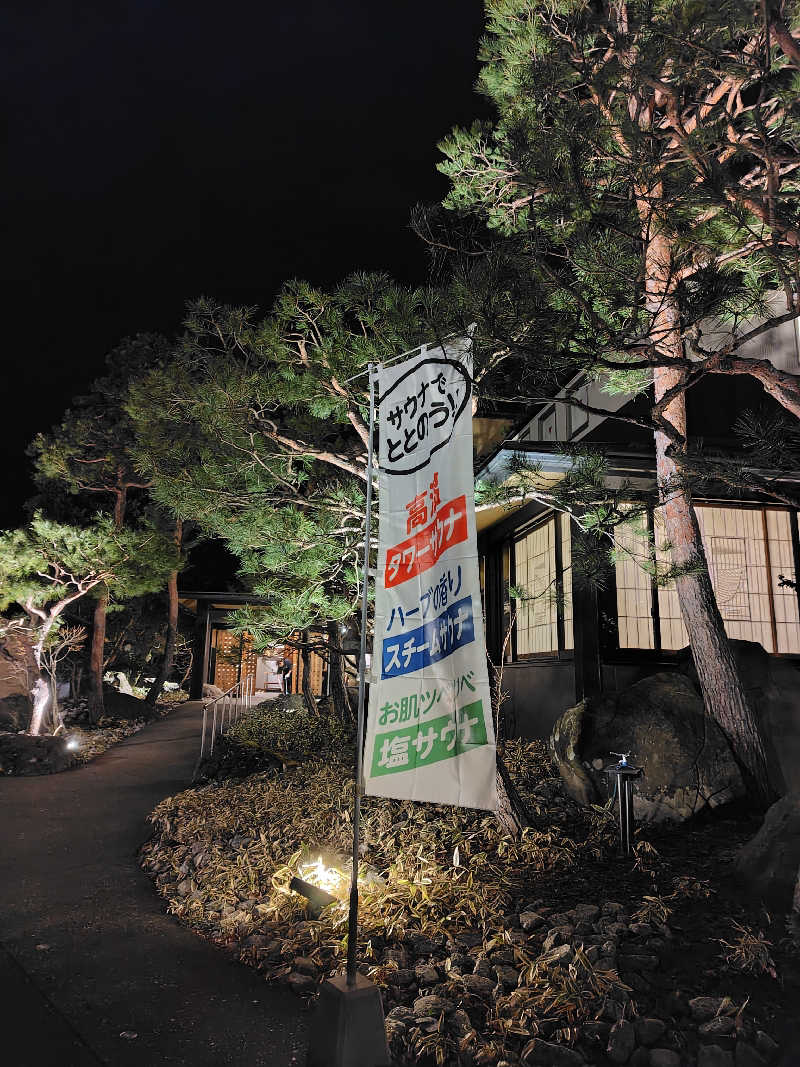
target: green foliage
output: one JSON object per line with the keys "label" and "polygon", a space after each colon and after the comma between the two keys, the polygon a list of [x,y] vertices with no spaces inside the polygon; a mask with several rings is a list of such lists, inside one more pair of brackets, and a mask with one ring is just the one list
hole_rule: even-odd
{"label": "green foliage", "polygon": [[101,584],[108,587],[113,599],[136,595],[154,582],[163,583],[167,571],[175,566],[175,547],[154,528],[115,531],[112,518],[100,514],[90,526],[76,527],[54,522],[37,513],[27,527],[0,533],[0,610],[5,610],[15,603],[26,609],[43,609],[77,599]]}
{"label": "green foliage", "polygon": [[232,726],[226,736],[227,742],[300,758],[320,755],[326,752],[343,755],[347,758],[351,757],[354,740],[353,726],[346,726],[333,714],[322,711],[311,713],[299,698],[292,700],[280,699],[264,703],[258,706]]}
{"label": "green foliage", "polygon": [[[489,0],[478,87],[495,108],[495,119],[455,130],[440,145],[444,158],[439,167],[452,184],[444,205],[466,223],[450,228],[440,245],[461,249],[453,259],[456,299],[468,302],[471,278],[478,280],[470,314],[478,324],[478,344],[493,344],[518,393],[542,391],[559,381],[560,371],[586,371],[611,394],[646,391],[663,339],[662,302],[651,294],[667,292],[677,301],[687,346],[694,350],[693,380],[702,375],[706,334],[723,323],[742,334],[748,321],[776,313],[768,293],[797,289],[796,241],[800,224],[800,110],[797,66],[773,39],[769,50],[764,45],[760,9],[741,0],[645,1],[621,4],[588,0]],[[770,4],[770,17],[792,25],[800,19],[799,0]],[[489,299],[481,280],[491,275],[518,280]]]}
{"label": "green foliage", "polygon": [[[46,491],[54,482],[72,494],[108,494],[145,486],[133,467],[131,451],[136,429],[123,405],[130,381],[158,363],[167,354],[167,340],[159,335],[140,334],[121,343],[107,358],[109,373],[94,382],[90,394],[76,398],[58,426],[48,435],[38,434],[28,450],[34,461],[36,482]],[[102,502],[94,500],[95,508]]]}
{"label": "green foliage", "polygon": [[348,616],[357,604],[359,563],[363,534],[368,398],[367,364],[398,354],[421,341],[427,296],[394,286],[385,275],[353,275],[330,294],[297,280],[286,284],[266,318],[253,309],[224,307],[209,300],[199,300],[188,308],[185,333],[165,363],[132,384],[126,408],[135,425],[137,462],[159,503],[175,515],[196,520],[205,533],[221,538],[241,562],[241,582],[267,602],[263,611],[239,613],[238,618],[264,645],[295,630]]}

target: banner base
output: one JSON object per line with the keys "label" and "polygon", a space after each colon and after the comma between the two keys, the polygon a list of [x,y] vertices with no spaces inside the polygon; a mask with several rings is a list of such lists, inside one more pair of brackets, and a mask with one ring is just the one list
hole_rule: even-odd
{"label": "banner base", "polygon": [[378,987],[358,972],[355,983],[348,986],[346,975],[338,975],[322,983],[317,1005],[311,1025],[311,1037],[306,1067],[392,1067],[386,1039],[382,1001]]}

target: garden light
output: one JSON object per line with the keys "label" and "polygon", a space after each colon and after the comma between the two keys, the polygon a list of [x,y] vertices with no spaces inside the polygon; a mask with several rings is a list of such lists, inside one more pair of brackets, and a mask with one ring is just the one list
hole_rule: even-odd
{"label": "garden light", "polygon": [[303,864],[298,867],[298,877],[328,893],[338,897],[344,895],[349,882],[348,876],[343,872],[335,867],[326,866],[320,854],[316,861]]}
{"label": "garden light", "polygon": [[75,751],[80,748],[80,744],[77,738],[73,737],[66,741],[66,748],[71,751]]}

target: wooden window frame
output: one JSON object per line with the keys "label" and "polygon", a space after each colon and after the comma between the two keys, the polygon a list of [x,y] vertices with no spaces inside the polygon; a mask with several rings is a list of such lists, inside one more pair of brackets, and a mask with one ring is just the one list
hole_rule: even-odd
{"label": "wooden window frame", "polygon": [[[556,638],[557,648],[549,651],[539,652],[519,653],[517,646],[517,622],[513,624],[511,637],[512,653],[511,664],[537,662],[553,662],[563,659],[573,659],[574,649],[565,648],[565,626],[563,592],[563,568],[562,523],[570,518],[558,511],[553,511],[548,514],[539,516],[516,531],[506,544],[510,544],[510,559],[511,585],[516,585],[516,546],[523,541],[532,533],[549,522],[553,522],[554,565],[556,592]],[[499,610],[502,618],[502,603]]]}

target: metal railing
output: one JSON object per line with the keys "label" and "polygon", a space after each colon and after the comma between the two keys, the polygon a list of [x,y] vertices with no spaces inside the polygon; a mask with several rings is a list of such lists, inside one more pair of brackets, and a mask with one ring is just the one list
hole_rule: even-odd
{"label": "metal railing", "polygon": [[200,752],[195,770],[195,777],[205,755],[212,755],[216,736],[220,736],[255,705],[255,678],[251,675],[241,680],[224,693],[204,703]]}

